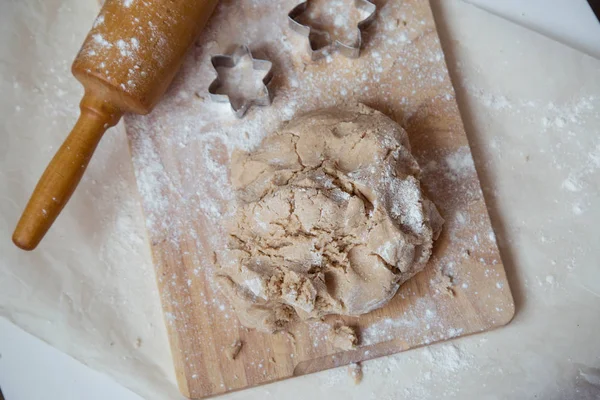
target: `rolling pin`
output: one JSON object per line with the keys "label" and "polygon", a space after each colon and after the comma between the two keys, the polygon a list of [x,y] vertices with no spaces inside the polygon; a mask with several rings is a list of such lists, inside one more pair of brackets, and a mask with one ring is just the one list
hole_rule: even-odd
{"label": "rolling pin", "polygon": [[32,250],[37,246],[72,195],[105,131],[116,124],[124,113],[148,114],[168,87],[182,63],[186,52],[198,35],[216,6],[218,0],[106,0],[91,30],[87,36],[72,66],[72,73],[84,86],[85,92],[80,104],[80,115],[74,127],[47,167],[39,181],[17,225],[12,238],[16,245],[25,250]]}

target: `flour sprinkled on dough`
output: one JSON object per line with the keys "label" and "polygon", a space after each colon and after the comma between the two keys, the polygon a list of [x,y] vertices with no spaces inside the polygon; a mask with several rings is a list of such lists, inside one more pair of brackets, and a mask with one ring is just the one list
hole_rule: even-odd
{"label": "flour sprinkled on dough", "polygon": [[433,242],[439,234],[443,221],[434,205],[422,193],[419,180],[420,168],[411,153],[406,132],[387,116],[360,104],[346,109],[328,109],[309,113],[290,122],[278,132],[264,140],[255,152],[235,152],[232,157],[231,178],[239,202],[237,211],[229,225],[229,246],[220,264],[217,280],[245,326],[269,332],[286,329],[287,325],[298,318],[305,320],[332,314],[357,316],[381,307],[393,297],[401,284],[423,269],[430,256]]}

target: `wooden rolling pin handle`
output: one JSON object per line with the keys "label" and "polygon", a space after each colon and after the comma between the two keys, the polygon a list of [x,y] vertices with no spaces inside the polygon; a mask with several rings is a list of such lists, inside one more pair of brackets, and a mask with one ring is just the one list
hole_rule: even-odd
{"label": "wooden rolling pin handle", "polygon": [[39,181],[19,221],[12,238],[15,245],[25,250],[33,250],[39,243],[70,198],[78,184],[97,146],[105,131],[110,127],[116,125],[122,114],[120,110],[90,92],[86,92],[80,104],[81,114],[73,129],[51,161]]}

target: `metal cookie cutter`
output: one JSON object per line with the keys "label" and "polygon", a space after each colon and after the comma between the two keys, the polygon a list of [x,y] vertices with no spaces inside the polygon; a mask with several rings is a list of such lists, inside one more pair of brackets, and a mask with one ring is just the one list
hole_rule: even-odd
{"label": "metal cookie cutter", "polygon": [[[324,56],[331,50],[336,48],[345,56],[351,58],[359,58],[362,42],[362,32],[368,25],[374,21],[376,12],[376,5],[367,0],[355,0],[355,7],[367,13],[368,14],[366,18],[358,22],[357,26],[358,32],[356,41],[350,45],[343,43],[338,40],[333,41],[328,33],[297,22],[297,18],[306,11],[310,0],[306,0],[294,7],[288,14],[288,19],[290,28],[308,39],[308,49],[312,60],[316,60]],[[315,35],[319,35],[326,38],[326,45],[318,47],[315,41]]]}
{"label": "metal cookie cutter", "polygon": [[243,57],[248,56],[252,62],[252,69],[256,71],[264,71],[265,74],[262,80],[263,86],[261,96],[251,99],[245,99],[239,104],[234,104],[227,94],[216,93],[222,86],[222,82],[218,76],[209,86],[208,91],[212,101],[224,103],[230,103],[232,109],[234,113],[238,118],[242,118],[249,108],[253,105],[262,106],[266,106],[271,104],[271,93],[269,92],[268,85],[272,79],[272,62],[265,60],[254,59],[248,47],[244,45],[239,45],[231,53],[224,55],[216,55],[211,58],[211,62],[217,73],[219,68],[232,68],[236,66]]}

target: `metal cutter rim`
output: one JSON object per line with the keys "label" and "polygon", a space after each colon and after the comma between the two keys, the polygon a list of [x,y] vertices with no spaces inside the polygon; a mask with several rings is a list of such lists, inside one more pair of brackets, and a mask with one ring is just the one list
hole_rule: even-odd
{"label": "metal cutter rim", "polygon": [[[228,54],[211,56],[211,64],[217,73],[217,77],[210,84],[208,90],[209,96],[213,101],[221,103],[229,103],[233,112],[238,118],[242,118],[251,106],[266,106],[271,104],[272,96],[268,86],[271,81],[273,76],[272,69],[272,62],[265,60],[255,59],[247,45],[238,45],[233,51]],[[221,87],[222,83],[218,75],[218,68],[234,68],[244,56],[249,56],[252,63],[252,69],[258,71],[265,71],[265,75],[262,80],[263,86],[263,95],[257,98],[245,101],[237,108],[231,101],[230,97],[226,94],[217,93],[217,90]]]}
{"label": "metal cutter rim", "polygon": [[[362,45],[362,31],[365,29],[374,21],[377,9],[376,5],[368,0],[354,0],[355,7],[368,13],[366,18],[358,22],[357,26],[358,32],[357,38],[353,46],[343,43],[338,40],[331,40],[330,36],[327,32],[321,31],[300,23],[295,19],[307,10],[310,0],[306,0],[295,6],[288,14],[288,22],[291,29],[304,36],[308,39],[308,51],[313,61],[323,57],[331,50],[337,49],[345,56],[351,58],[359,58]],[[320,48],[313,48],[313,44],[310,36],[312,32],[319,32],[327,37],[328,44]]]}

